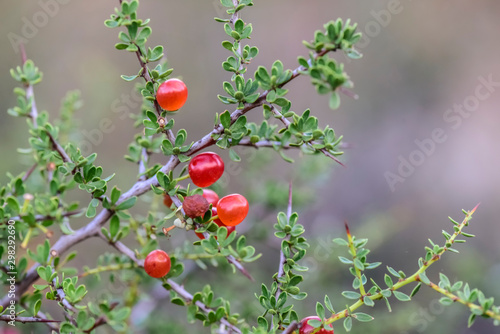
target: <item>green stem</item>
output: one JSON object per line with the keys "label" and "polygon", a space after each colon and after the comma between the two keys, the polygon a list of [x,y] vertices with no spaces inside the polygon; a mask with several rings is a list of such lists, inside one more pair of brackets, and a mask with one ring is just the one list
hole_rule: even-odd
{"label": "green stem", "polygon": [[[345,225],[350,251],[354,262],[357,256],[356,247],[354,246],[353,239],[346,221]],[[362,274],[360,269],[353,262],[353,264],[355,271],[356,276],[359,280],[360,284],[359,290],[362,297],[366,295],[366,292],[364,286],[362,282]]]}
{"label": "green stem", "polygon": [[30,227],[29,227],[28,231],[21,245],[21,248],[25,249],[26,247],[27,249],[27,245],[32,235],[34,228]]}
{"label": "green stem", "polygon": [[102,266],[92,269],[86,271],[78,276],[79,277],[83,277],[103,272],[110,271],[116,271],[124,269],[131,269],[136,267],[138,266],[134,263],[127,263],[123,264],[115,264],[106,266]]}
{"label": "green stem", "polygon": [[213,216],[206,222],[207,224],[218,219],[219,219],[218,215],[214,215],[216,216]]}
{"label": "green stem", "polygon": [[177,182],[188,179],[189,177],[190,179],[190,176],[188,172],[186,175],[176,178],[173,179],[172,182]]}

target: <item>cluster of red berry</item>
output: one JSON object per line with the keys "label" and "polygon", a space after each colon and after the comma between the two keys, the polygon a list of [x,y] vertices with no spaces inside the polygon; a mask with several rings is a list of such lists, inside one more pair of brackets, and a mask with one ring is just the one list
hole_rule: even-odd
{"label": "cluster of red berry", "polygon": [[[220,199],[217,193],[209,189],[203,189],[203,195],[195,195],[184,198],[184,208],[186,215],[192,218],[204,215],[206,208],[212,205],[212,216],[219,216],[213,221],[219,226],[225,226],[228,230],[228,234],[235,230],[235,226],[241,223],[245,218],[249,210],[249,204],[245,197],[239,194],[230,194]],[[193,184],[202,188],[207,187],[215,183],[222,175],[224,171],[224,163],[222,159],[218,154],[211,152],[205,152],[198,155],[191,160],[188,167],[188,172]],[[164,204],[168,207],[172,206],[172,201],[169,195],[165,193],[164,200]],[[204,239],[203,233],[196,233],[200,239]],[[200,207],[204,209],[199,210]]]}
{"label": "cluster of red berry", "polygon": [[[203,189],[203,195],[197,195],[189,196],[184,199],[183,206],[185,212],[188,217],[194,218],[203,216],[210,207],[211,203],[212,217],[219,217],[213,220],[219,227],[226,226],[229,235],[235,230],[235,226],[241,223],[245,218],[249,210],[249,204],[245,197],[239,194],[231,194],[219,199],[219,196],[213,190],[207,189]],[[224,163],[222,159],[218,154],[211,152],[204,152],[194,157],[190,162],[188,166],[188,172],[193,184],[201,188],[205,188],[210,186],[216,182],[224,173]],[[160,85],[158,89],[156,98],[158,103],[164,110],[171,111],[176,111],[184,105],[187,99],[187,87],[180,79],[169,79]],[[154,250],[146,258],[144,265],[145,270],[148,275],[157,278],[163,277],[170,271],[171,263],[168,254],[161,250]],[[171,207],[173,203],[171,197],[165,193],[163,202],[167,207]],[[195,233],[201,239],[205,238],[202,233]]]}
{"label": "cluster of red berry", "polygon": [[[241,223],[249,212],[249,204],[245,197],[239,194],[230,194],[220,199],[217,193],[209,189],[203,189],[203,195],[186,196],[182,205],[187,216],[193,218],[203,216],[209,208],[211,203],[212,217],[219,217],[213,221],[220,227],[225,226],[229,234],[235,230],[235,226]],[[224,162],[218,154],[211,152],[206,152],[193,157],[188,166],[188,172],[193,184],[201,188],[209,187],[217,181],[224,173]],[[156,98],[158,103],[164,110],[175,111],[181,108],[186,102],[188,93],[186,85],[180,79],[169,79],[159,86]],[[144,266],[146,273],[155,278],[161,278],[169,273],[171,266],[171,260],[167,253],[162,250],[153,250],[145,259]],[[309,324],[309,320],[322,320],[318,317],[310,316],[302,320],[299,334],[310,334],[316,329]],[[163,203],[170,208],[173,203],[169,195],[165,193]],[[316,333],[321,334],[333,333],[332,325],[327,325],[331,330],[321,329]],[[202,233],[195,233],[201,239],[206,239]]]}

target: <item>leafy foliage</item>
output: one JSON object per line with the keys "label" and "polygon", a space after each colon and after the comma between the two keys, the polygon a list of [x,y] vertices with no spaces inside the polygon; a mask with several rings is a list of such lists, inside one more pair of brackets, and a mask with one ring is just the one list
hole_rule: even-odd
{"label": "leafy foliage", "polygon": [[[11,71],[11,76],[21,85],[13,90],[18,104],[7,111],[11,116],[27,118],[29,148],[19,150],[32,158],[33,168],[19,175],[8,174],[9,182],[0,188],[0,281],[17,287],[15,317],[22,322],[44,321],[49,327],[64,333],[95,333],[98,326],[108,326],[115,332],[127,332],[133,308],[139,305],[144,281],[153,282],[143,271],[144,257],[174,236],[174,229],[203,233],[204,240],[184,244],[171,252],[171,271],[156,284],[166,290],[171,303],[185,308],[187,321],[200,323],[215,330],[237,333],[290,333],[300,327],[300,318],[293,306],[307,297],[300,285],[308,268],[301,264],[309,247],[304,226],[298,222],[298,213],[279,212],[274,235],[281,241],[279,269],[268,286],[264,282],[256,297],[264,312],[256,319],[247,319],[231,309],[230,300],[217,295],[209,284],[196,288],[192,294],[177,282],[187,271],[184,261],[193,260],[202,268],[225,265],[253,280],[244,265],[262,257],[243,235],[233,232],[228,235],[227,227],[217,225],[210,209],[203,217],[187,218],[182,208],[184,198],[203,191],[189,184],[182,188],[180,182],[187,179],[186,164],[194,154],[212,145],[229,151],[230,159],[242,161],[234,146],[268,147],[278,152],[285,161],[293,162],[283,151],[296,148],[307,154],[323,154],[338,162],[342,137],[327,125],[323,127],[309,108],[300,114],[292,111],[286,85],[297,77],[307,75],[319,94],[330,94],[329,106],[333,109],[340,107],[340,94],[353,86],[341,63],[331,57],[332,52],[342,51],[354,60],[361,56],[355,47],[361,36],[349,20],[338,19],[324,24],[324,31],[316,31],[312,40],[303,43],[309,51],[308,57],[298,57],[298,68],[287,70],[279,59],[269,68],[260,65],[252,76],[248,74],[248,66],[259,54],[258,47],[247,44],[254,27],[240,17],[241,11],[254,5],[251,0],[221,0],[229,18],[217,18],[227,36],[221,46],[230,53],[221,66],[231,77],[221,85],[225,95],[217,96],[225,107],[235,108],[215,114],[214,130],[194,142],[188,141],[188,130],[175,128],[175,113],[163,110],[156,101],[156,93],[160,84],[169,78],[173,72],[164,58],[164,46],[146,44],[152,33],[149,21],[138,18],[139,0],[123,1],[105,23],[108,28],[119,28],[117,49],[134,53],[140,67],[121,78],[133,83],[144,99],[140,109],[132,115],[137,131],[124,159],[138,166],[138,181],[126,192],[111,184],[114,174],[106,173],[97,163],[97,154],[84,155],[74,134],[75,126],[71,116],[83,105],[78,92],[70,92],[63,100],[59,119],[50,120],[48,111],[38,112],[33,89],[44,77],[31,59]],[[445,243],[441,246],[431,241],[425,256],[418,260],[419,269],[411,276],[387,266],[383,284],[375,282],[367,273],[382,263],[368,261],[367,239],[358,239],[347,230],[347,239],[335,238],[334,242],[347,248],[350,257],[339,257],[353,276],[352,289],[341,293],[352,304],[336,313],[329,296],[316,303],[316,313],[320,320],[310,320],[311,327],[328,329],[330,324],[342,319],[345,330],[350,331],[354,320],[365,322],[374,320],[371,315],[356,310],[363,306],[373,307],[382,298],[391,311],[389,298],[394,296],[398,301],[410,301],[423,284],[443,295],[440,301],[446,305],[461,303],[471,310],[470,326],[478,315],[500,322],[500,309],[482,292],[461,281],[453,283],[441,272],[438,285],[427,277],[426,270],[446,252],[459,252],[453,247],[472,235],[463,231],[475,210],[467,212],[462,224],[452,220],[454,233],[443,232]],[[78,254],[71,252],[63,260],[62,255],[74,245],[97,236],[116,250],[99,256],[94,267],[85,266],[81,271],[68,265]],[[156,195],[171,197],[171,213],[163,215],[153,203],[145,215],[136,210],[137,198],[150,190]],[[125,284],[125,293],[118,298],[107,292],[90,301],[91,279]],[[57,302],[65,317],[55,322],[47,311],[48,300]],[[262,107],[262,122],[248,122],[246,113]],[[84,216],[89,220],[85,226],[76,229],[70,225],[72,218]],[[79,191],[89,196],[86,203],[71,202],[72,194]],[[11,297],[1,299],[0,315],[5,316]],[[162,154],[167,163],[152,164],[149,157]],[[416,283],[411,295],[398,290],[410,283]],[[22,256],[15,257],[16,241],[21,241]],[[51,239],[55,233],[62,236],[56,240]]]}

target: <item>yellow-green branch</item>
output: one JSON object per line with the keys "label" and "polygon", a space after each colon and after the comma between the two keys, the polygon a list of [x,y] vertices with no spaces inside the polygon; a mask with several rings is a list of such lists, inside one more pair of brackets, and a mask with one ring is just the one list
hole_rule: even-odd
{"label": "yellow-green branch", "polygon": [[[365,296],[373,300],[378,300],[384,298],[382,292],[387,291],[395,291],[409,284],[417,281],[421,282],[420,275],[424,274],[427,269],[434,263],[440,259],[443,253],[450,249],[457,237],[461,234],[464,227],[467,226],[478,205],[474,209],[466,213],[464,220],[459,224],[456,227],[454,234],[450,236],[446,244],[450,246],[442,247],[429,261],[424,261],[420,269],[412,275],[406,278],[400,280],[390,288],[382,290],[375,294]],[[325,321],[326,324],[330,324],[336,321],[349,316],[349,310],[352,312],[365,304],[362,297],[347,308],[333,315]],[[432,286],[431,287],[435,290],[441,293],[446,292],[444,295],[452,294],[442,289],[437,286],[438,290]],[[349,246],[352,253],[351,243],[352,243],[350,234],[348,231]],[[499,316],[491,312],[489,312],[495,315],[494,319],[499,319]],[[477,305],[473,304],[472,308],[481,308]]]}
{"label": "yellow-green branch", "polygon": [[472,311],[473,310],[479,310],[483,313],[482,314],[496,320],[500,321],[500,314],[494,312],[490,310],[484,311],[484,310],[481,306],[471,302],[469,302],[461,298],[445,289],[442,288],[435,284],[435,283],[430,282],[428,283],[423,283],[425,284],[433,289],[438,292],[449,298],[455,302],[457,302],[466,306]]}

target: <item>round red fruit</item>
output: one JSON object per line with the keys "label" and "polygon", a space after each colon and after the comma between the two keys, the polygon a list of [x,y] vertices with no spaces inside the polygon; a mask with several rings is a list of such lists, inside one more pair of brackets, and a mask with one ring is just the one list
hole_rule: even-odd
{"label": "round red fruit", "polygon": [[[299,333],[300,334],[308,334],[312,333],[315,329],[314,327],[309,324],[309,320],[316,320],[321,321],[320,317],[314,316],[310,316],[303,319],[302,319],[301,323],[301,327]],[[318,331],[315,333],[320,334],[334,334],[333,327],[330,323],[328,327],[332,329],[333,330],[328,330],[324,328],[322,328]]]}
{"label": "round red fruit", "polygon": [[219,200],[217,207],[218,216],[224,225],[229,226],[235,226],[239,224],[244,220],[247,215],[249,210],[249,206],[248,202],[245,197],[239,194],[232,194],[226,196]]}
{"label": "round red fruit", "polygon": [[203,189],[203,194],[202,196],[207,200],[209,204],[212,204],[212,208],[216,208],[217,204],[219,200],[219,196],[213,190],[207,189]]}
{"label": "round red fruit", "polygon": [[170,208],[172,206],[173,202],[171,198],[168,194],[164,194],[163,202],[166,207]]}
{"label": "round red fruit", "polygon": [[[224,226],[227,228],[227,236],[229,236],[234,230],[235,232],[235,226],[225,226],[222,222],[220,219],[215,219],[214,222],[220,227]],[[201,239],[205,239],[204,235],[201,233],[196,233],[197,237]],[[212,216],[216,216],[217,214],[217,210],[216,208],[212,208]]]}
{"label": "round red fruit", "polygon": [[186,86],[182,80],[176,79],[169,79],[160,85],[157,91],[156,98],[158,103],[164,110],[171,111],[175,111],[181,108],[185,104],[188,95],[188,91]]}
{"label": "round red fruit", "polygon": [[148,254],[145,260],[144,264],[144,268],[147,274],[152,277],[156,278],[160,278],[166,275],[170,270],[171,266],[171,262],[170,258],[167,253],[162,250],[154,250]]}
{"label": "round red fruit", "polygon": [[211,152],[204,152],[194,157],[190,162],[188,166],[188,171],[192,181],[195,185],[202,188],[210,186],[214,183],[223,175],[224,171],[224,163],[222,159],[218,154]]}

